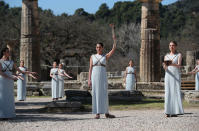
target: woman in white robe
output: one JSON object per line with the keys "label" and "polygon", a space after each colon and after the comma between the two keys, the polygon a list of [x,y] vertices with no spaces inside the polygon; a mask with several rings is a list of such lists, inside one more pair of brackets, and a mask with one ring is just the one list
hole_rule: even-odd
{"label": "woman in white robe", "polygon": [[12,60],[9,60],[10,53],[8,48],[3,48],[1,52],[0,61],[0,119],[7,119],[16,117],[15,109],[14,94],[14,80],[16,80],[20,78],[12,74],[13,69],[14,69],[21,73],[31,74],[35,74],[35,72],[23,71],[22,71],[16,66]]}
{"label": "woman in white robe", "polygon": [[181,53],[177,53],[176,50],[177,43],[175,41],[171,41],[169,45],[170,53],[169,52],[166,56],[165,54],[163,66],[165,70],[165,111],[166,117],[175,116],[176,116],[179,114],[184,114],[183,105],[182,107],[181,90],[181,76],[180,69],[182,60],[182,56]]}
{"label": "woman in white robe", "polygon": [[57,63],[55,62],[53,62],[53,67],[50,71],[50,77],[52,78],[51,82],[51,86],[52,98],[53,102],[55,100],[58,100],[59,94],[59,87],[58,83],[59,85],[58,78],[58,72]]}
{"label": "woman in white robe", "polygon": [[196,63],[196,67],[194,68],[195,69],[190,72],[191,74],[195,74],[195,90],[198,91],[199,91],[199,60],[197,60]]}
{"label": "woman in white robe", "polygon": [[[22,77],[22,79],[18,79],[17,82],[17,99],[18,101],[22,101],[26,100],[26,74],[25,73],[21,73],[17,72],[17,76],[18,75]],[[24,65],[24,61],[22,60],[21,59],[19,69],[25,72],[28,71],[26,67]],[[34,79],[38,79],[36,77],[31,74],[27,75],[33,78]]]}
{"label": "woman in white robe", "polygon": [[134,90],[135,86],[136,78],[136,71],[133,64],[133,60],[131,60],[129,61],[129,65],[126,69],[125,74],[125,80],[124,80],[126,84],[126,86],[125,90],[129,91]]}
{"label": "woman in white robe", "polygon": [[[96,114],[95,119],[99,119],[100,118],[100,114],[105,114],[105,117],[108,118],[113,118],[116,116],[109,114],[108,105],[108,86],[106,70],[106,62],[113,54],[116,48],[116,38],[114,33],[113,34],[113,41],[114,41],[112,50],[108,53],[105,56],[103,53],[103,44],[101,43],[97,43],[96,48],[97,54],[92,55],[90,58],[90,66],[89,71],[88,84],[92,89],[92,110],[93,114]],[[112,31],[114,32],[114,27],[112,24]]]}
{"label": "woman in white robe", "polygon": [[58,70],[58,79],[59,85],[58,83],[59,87],[59,98],[65,97],[64,96],[64,77],[72,78],[72,77],[68,75],[65,71],[64,69],[63,71],[63,66],[60,62]]}

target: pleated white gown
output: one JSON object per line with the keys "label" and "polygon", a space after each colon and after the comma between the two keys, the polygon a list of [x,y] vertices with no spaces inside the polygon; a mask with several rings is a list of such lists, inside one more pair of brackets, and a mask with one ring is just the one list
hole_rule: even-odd
{"label": "pleated white gown", "polygon": [[127,67],[127,71],[126,82],[126,90],[129,91],[134,90],[135,82],[135,73],[134,75],[135,70],[134,67],[129,67],[131,66]]}
{"label": "pleated white gown", "polygon": [[[22,77],[23,77],[24,80],[18,79],[17,82],[17,100],[26,100],[26,74],[19,73],[21,74],[18,74]],[[25,71],[26,71],[26,67],[19,67],[20,70]]]}
{"label": "pleated white gown", "polygon": [[61,75],[64,75],[65,70],[61,69],[59,69],[58,74],[59,72],[58,79],[59,85],[58,83],[59,87],[59,97],[64,97],[64,76]]}
{"label": "pleated white gown", "polygon": [[59,96],[59,89],[58,85],[59,87],[58,78],[58,68],[52,68],[50,72],[52,75],[53,73],[53,77],[51,81],[52,94],[52,98],[58,98]]}
{"label": "pleated white gown", "polygon": [[[14,94],[14,81],[10,79],[8,79],[0,75],[0,118],[11,118],[16,117],[15,111]],[[12,71],[13,67],[13,61],[6,61],[0,60],[0,64],[2,65],[2,71],[6,74],[10,76],[12,75],[11,69]]]}
{"label": "pleated white gown", "polygon": [[106,65],[106,56],[102,55],[95,54],[97,55],[92,55],[92,59],[93,65],[95,65],[92,69],[91,79],[92,83],[92,110],[93,114],[104,114],[108,113],[108,84],[107,79],[106,68],[105,66],[101,66],[100,63],[104,65]]}
{"label": "pleated white gown", "polygon": [[[175,115],[180,114],[184,114],[184,111],[182,106],[181,93],[181,78],[180,69],[176,67],[172,66],[168,66],[168,69],[166,70],[165,77],[165,114]],[[178,63],[179,53],[178,54],[172,55],[168,54],[165,56],[165,60],[172,60],[172,64],[173,63],[177,64]]]}
{"label": "pleated white gown", "polygon": [[[197,72],[195,76],[195,90],[198,91],[199,91],[199,72]],[[197,67],[197,70],[199,70],[199,65],[195,66]]]}

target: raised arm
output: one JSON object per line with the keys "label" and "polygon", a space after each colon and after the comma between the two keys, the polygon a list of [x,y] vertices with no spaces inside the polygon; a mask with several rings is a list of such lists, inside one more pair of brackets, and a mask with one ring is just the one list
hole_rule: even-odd
{"label": "raised arm", "polygon": [[92,57],[91,55],[90,60],[89,72],[88,79],[88,86],[91,87],[91,78],[93,65],[92,61]]}
{"label": "raised arm", "polygon": [[111,24],[110,25],[112,29],[112,32],[113,44],[112,50],[108,53],[106,55],[106,59],[109,59],[113,54],[116,48],[116,38],[115,33],[114,26],[115,25]]}

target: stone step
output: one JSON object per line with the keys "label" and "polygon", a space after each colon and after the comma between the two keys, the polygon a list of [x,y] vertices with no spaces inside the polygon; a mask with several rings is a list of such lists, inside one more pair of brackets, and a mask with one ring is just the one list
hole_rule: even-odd
{"label": "stone step", "polygon": [[181,87],[182,90],[195,90],[195,86],[193,87]]}
{"label": "stone step", "polygon": [[190,80],[188,81],[182,81],[181,84],[181,89],[184,90],[194,90],[195,88],[195,81],[194,80]]}
{"label": "stone step", "polygon": [[195,87],[195,84],[182,84],[181,87]]}
{"label": "stone step", "polygon": [[[142,92],[138,91],[133,91],[117,90],[108,90],[108,93],[109,101],[142,101],[143,96]],[[79,101],[86,104],[87,103],[92,103],[92,96],[90,92],[89,91],[81,90],[66,90],[65,93],[66,97],[66,101],[70,101],[68,102],[75,101]]]}
{"label": "stone step", "polygon": [[181,81],[181,84],[191,84],[195,83],[195,81],[191,80],[189,81]]}

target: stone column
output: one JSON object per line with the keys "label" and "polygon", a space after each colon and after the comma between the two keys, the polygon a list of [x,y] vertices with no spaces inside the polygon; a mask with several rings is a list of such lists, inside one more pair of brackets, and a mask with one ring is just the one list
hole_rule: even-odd
{"label": "stone column", "polygon": [[[22,3],[21,23],[21,36],[20,55],[20,60],[24,60],[25,64],[26,67],[31,71],[37,72],[39,75],[40,76],[41,69],[40,68],[40,54],[39,31],[39,24],[38,5],[38,0],[23,0]],[[31,81],[32,81],[32,79],[30,77],[26,80]]]}
{"label": "stone column", "polygon": [[195,56],[195,51],[186,51],[186,73],[187,73],[193,70],[195,66],[196,62],[194,61],[196,61]]}
{"label": "stone column", "polygon": [[140,81],[143,82],[156,82],[160,81],[160,76],[161,78],[160,71],[160,27],[159,8],[159,2],[160,4],[161,0],[139,0],[144,3],[142,3],[142,7],[141,34],[141,40],[140,59]]}

